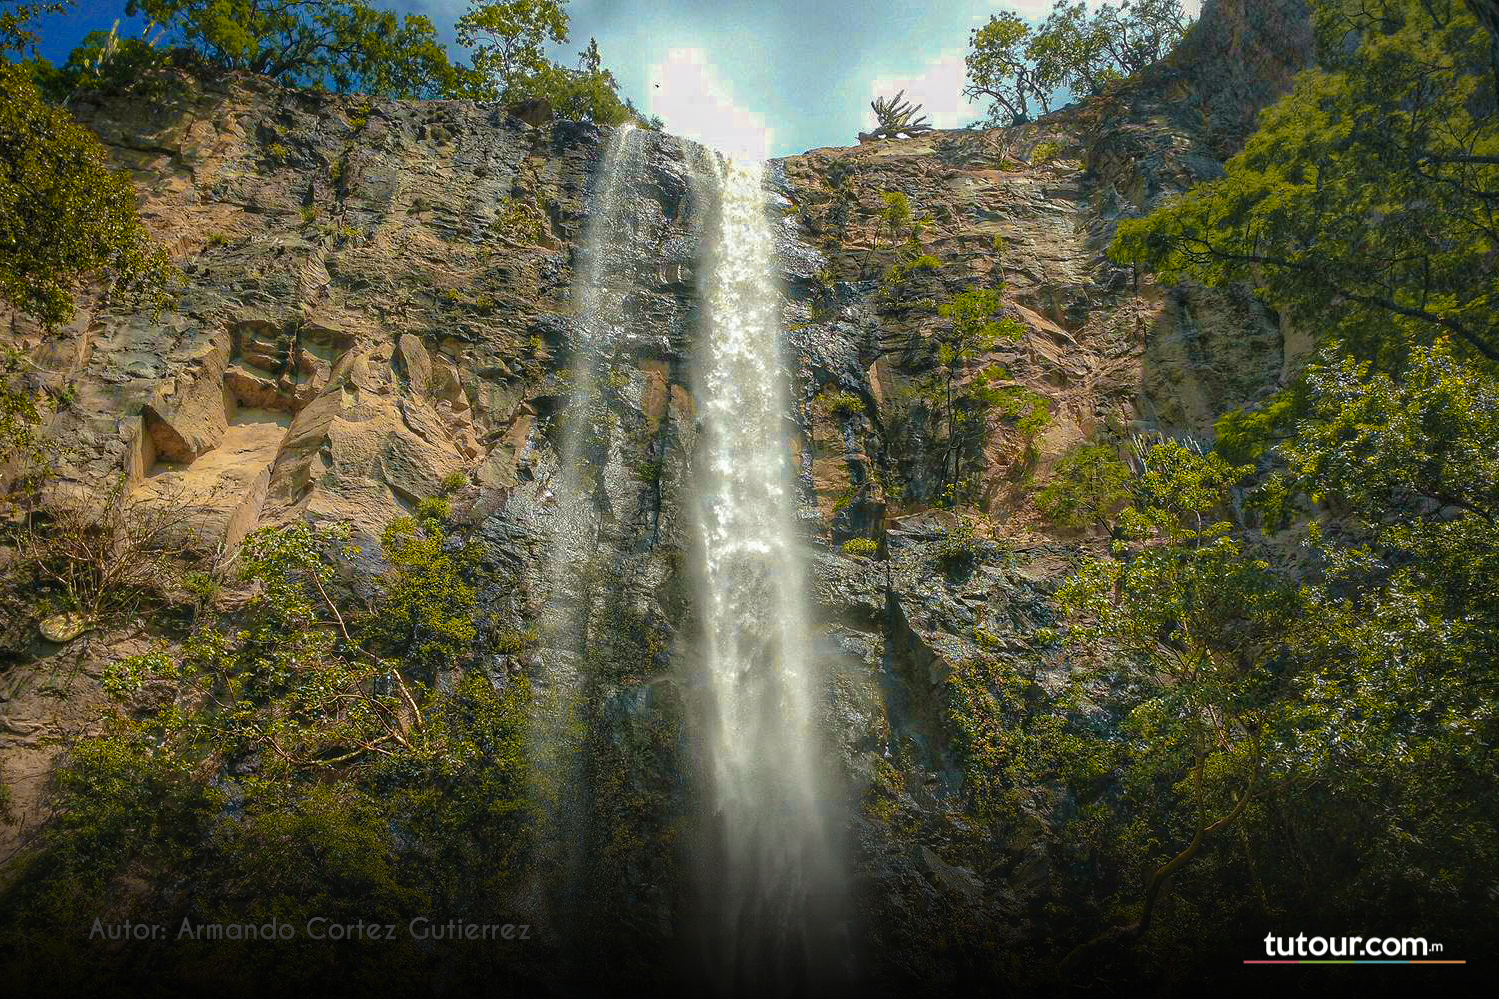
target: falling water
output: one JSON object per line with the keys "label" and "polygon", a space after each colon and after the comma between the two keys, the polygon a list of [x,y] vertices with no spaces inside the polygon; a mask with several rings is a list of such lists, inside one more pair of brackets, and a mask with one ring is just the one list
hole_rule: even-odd
{"label": "falling water", "polygon": [[761,165],[705,156],[701,169],[717,182],[717,212],[703,284],[705,317],[699,363],[703,437],[697,510],[705,561],[704,615],[708,695],[707,748],[711,765],[714,843],[708,877],[719,924],[712,936],[712,958],[724,991],[802,992],[836,972],[839,928],[839,869],[830,828],[829,799],[821,774],[817,698],[800,558],[792,521],[797,499],[783,414],[788,412],[772,234],[767,218]]}
{"label": "falling water", "polygon": [[554,930],[563,938],[577,934],[582,916],[588,836],[582,736],[589,680],[590,606],[594,596],[593,569],[599,557],[607,503],[608,413],[601,392],[622,342],[629,282],[644,252],[637,223],[638,195],[647,160],[646,144],[638,130],[628,124],[617,128],[608,144],[588,202],[588,222],[573,291],[575,340],[567,400],[556,410],[558,458],[541,504],[546,511],[550,548],[544,578],[553,585],[541,624],[546,653],[537,683],[537,705],[529,735],[535,795],[544,820],[538,888]]}

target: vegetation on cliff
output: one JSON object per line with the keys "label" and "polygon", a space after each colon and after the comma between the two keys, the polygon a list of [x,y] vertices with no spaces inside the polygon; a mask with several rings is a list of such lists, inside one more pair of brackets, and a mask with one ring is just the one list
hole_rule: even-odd
{"label": "vegetation on cliff", "polygon": [[1047,114],[1062,97],[1099,95],[1108,85],[1159,61],[1179,42],[1192,22],[1179,0],[1122,0],[1120,4],[1103,3],[1090,13],[1086,3],[1057,0],[1049,17],[1034,27],[1017,12],[1004,9],[970,34],[964,97],[989,101],[986,123],[1001,126],[1024,124],[1033,118],[1033,109]]}

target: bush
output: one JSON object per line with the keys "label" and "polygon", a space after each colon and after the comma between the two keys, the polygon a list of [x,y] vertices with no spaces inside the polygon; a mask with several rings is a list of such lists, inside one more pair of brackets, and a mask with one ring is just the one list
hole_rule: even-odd
{"label": "bush", "polygon": [[1062,527],[1080,529],[1105,522],[1112,513],[1129,501],[1131,472],[1112,446],[1104,444],[1081,444],[1071,450],[1058,462],[1051,481],[1036,494],[1036,507],[1051,523]]}
{"label": "bush", "polygon": [[1030,159],[1033,164],[1043,164],[1055,159],[1061,155],[1063,148],[1059,142],[1047,140],[1038,143],[1032,150]]}
{"label": "bush", "polygon": [[852,417],[862,415],[865,407],[859,397],[851,393],[839,391],[832,394],[827,402],[829,412],[835,416],[842,417]]}
{"label": "bush", "polygon": [[866,538],[856,538],[843,542],[842,551],[847,555],[859,557],[875,557],[879,547],[875,540]]}
{"label": "bush", "polygon": [[498,228],[508,237],[518,242],[533,244],[540,242],[550,231],[550,220],[537,204],[523,200],[509,198],[501,203],[497,223]]}
{"label": "bush", "polygon": [[972,524],[966,521],[960,521],[942,540],[938,547],[936,558],[938,565],[949,574],[961,573],[972,568],[979,554],[980,544],[975,535]]}
{"label": "bush", "polygon": [[1000,390],[995,406],[1002,417],[1013,425],[1017,431],[1028,440],[1035,438],[1050,423],[1049,404],[1045,397],[1020,386],[1009,386]]}
{"label": "bush", "polygon": [[73,317],[75,292],[86,282],[103,276],[138,303],[158,310],[171,300],[166,288],[175,276],[162,250],[154,244],[136,212],[136,193],[127,174],[110,168],[108,152],[91,132],[76,123],[66,111],[46,104],[25,66],[0,61],[0,234],[0,301],[52,327]]}

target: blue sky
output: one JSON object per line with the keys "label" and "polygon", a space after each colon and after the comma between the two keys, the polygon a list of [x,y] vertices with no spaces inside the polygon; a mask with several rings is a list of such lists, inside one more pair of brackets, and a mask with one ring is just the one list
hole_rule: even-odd
{"label": "blue sky", "polygon": [[[968,32],[1002,8],[1035,18],[1045,16],[1053,0],[842,0],[571,0],[572,41],[553,55],[569,65],[590,36],[597,38],[605,61],[629,96],[647,112],[661,115],[669,130],[730,152],[760,156],[789,154],[816,147],[854,144],[857,132],[873,124],[870,99],[902,89],[925,108],[936,127],[962,127],[982,115],[960,97]],[[59,63],[88,30],[105,30],[124,12],[125,0],[79,0],[75,11],[44,23],[42,54]],[[427,13],[449,41],[452,23],[467,8],[467,0],[418,0],[389,5],[404,11]],[[121,29],[138,32],[143,25],[126,21]],[[1185,4],[1195,12],[1197,0]]]}

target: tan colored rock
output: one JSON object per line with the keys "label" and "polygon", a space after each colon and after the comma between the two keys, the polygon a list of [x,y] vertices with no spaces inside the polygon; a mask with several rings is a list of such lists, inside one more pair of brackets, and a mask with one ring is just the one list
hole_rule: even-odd
{"label": "tan colored rock", "polygon": [[433,365],[430,356],[419,338],[409,333],[400,336],[397,342],[396,355],[401,370],[405,375],[409,389],[413,395],[422,396],[431,394],[433,378]]}
{"label": "tan colored rock", "polygon": [[143,407],[143,421],[156,456],[160,459],[187,464],[220,444],[228,427],[228,415],[233,403],[226,395],[225,380],[226,357],[222,348],[216,344],[193,357],[189,369],[176,377],[173,382],[157,389]]}
{"label": "tan colored rock", "polygon": [[38,626],[40,634],[49,641],[62,644],[72,641],[80,636],[92,626],[90,620],[83,614],[76,612],[65,612],[43,619]]}

